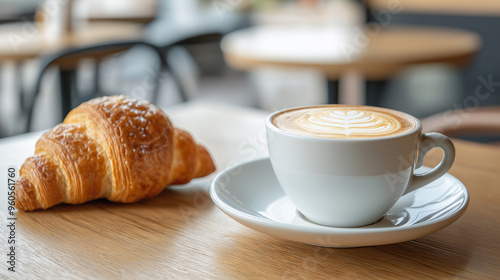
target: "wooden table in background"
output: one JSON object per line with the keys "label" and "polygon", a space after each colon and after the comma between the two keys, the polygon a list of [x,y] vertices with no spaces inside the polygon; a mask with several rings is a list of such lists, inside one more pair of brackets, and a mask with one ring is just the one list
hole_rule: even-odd
{"label": "wooden table in background", "polygon": [[[77,6],[72,15],[76,20],[101,21],[120,21],[138,23],[148,23],[155,19],[159,6],[159,0],[75,0]],[[35,14],[40,7],[42,1],[34,0],[24,1],[4,1],[0,2],[0,22],[25,22],[33,20]],[[54,14],[54,6],[50,6],[48,13]],[[67,4],[69,0],[58,1],[58,4]]]}
{"label": "wooden table in background", "polygon": [[[140,0],[114,1],[92,0],[86,0],[85,3],[87,10],[85,15],[81,17],[90,21],[116,21],[140,23],[145,24],[153,21],[156,17],[159,4],[157,0]],[[75,14],[76,19],[79,19],[79,15]]]}
{"label": "wooden table in background", "polygon": [[370,9],[379,10],[387,10],[396,8],[406,13],[420,13],[439,14],[452,15],[475,16],[500,16],[500,2],[496,0],[477,0],[473,1],[467,0],[421,0],[417,1],[409,0],[400,0],[396,2],[391,0],[367,0],[366,2]]}
{"label": "wooden table in background", "polygon": [[[30,88],[25,85],[31,85],[32,81],[26,81],[23,70],[23,63],[31,59],[39,58],[48,55],[70,48],[80,48],[101,43],[132,40],[139,40],[143,38],[142,28],[141,24],[118,22],[93,22],[89,23],[83,27],[77,28],[69,34],[61,37],[60,40],[48,43],[43,35],[43,31],[33,22],[24,21],[22,22],[10,23],[0,25],[0,63],[5,63],[12,62],[15,79],[15,91],[0,92],[0,99],[4,103],[6,99],[12,101],[11,106],[23,114],[27,114],[24,99],[30,100],[32,96],[27,94]],[[73,69],[66,71],[59,71],[61,84],[61,91],[65,85],[71,86],[70,78],[73,74]],[[9,98],[4,95],[13,95]],[[97,78],[97,65],[95,73]],[[12,118],[18,118],[18,116],[12,116]]]}
{"label": "wooden table in background", "polygon": [[[312,45],[306,50],[295,45],[283,45],[290,57],[285,57],[276,50],[266,51],[264,46],[278,44],[294,34],[291,26],[285,36],[280,34],[278,29],[275,36],[268,35],[276,27],[268,26],[261,26],[253,27],[228,34],[221,43],[225,58],[229,65],[237,69],[248,70],[264,67],[299,68],[313,69],[323,73],[329,81],[338,81],[344,73],[351,72],[358,73],[368,82],[384,81],[410,66],[429,63],[444,63],[452,66],[461,67],[470,62],[480,46],[480,39],[475,33],[463,30],[437,27],[397,27],[383,28],[379,25],[372,25],[362,29],[354,30],[351,35],[346,35],[347,42],[329,42],[326,31],[323,44],[330,43],[332,49],[338,48],[337,56],[331,57],[323,55],[324,48],[320,40],[315,40],[315,43],[304,41],[299,43]],[[330,103],[336,103],[335,96],[331,96]],[[295,27],[299,32],[302,27]],[[366,36],[362,35],[366,29]],[[296,49],[296,53],[291,52]]]}
{"label": "wooden table in background", "polygon": [[138,24],[118,22],[100,22],[90,23],[84,27],[75,29],[71,34],[63,37],[58,41],[49,43],[44,40],[41,30],[33,22],[20,22],[0,25],[0,62],[9,60],[14,61],[20,61],[35,58],[41,55],[50,54],[67,48],[88,46],[99,43],[109,42],[123,40],[137,40],[142,39],[142,26]]}
{"label": "wooden table in background", "polygon": [[[7,271],[8,230],[7,226],[7,169],[10,165],[18,170],[25,158],[33,153],[34,145],[41,132],[0,140],[0,181],[4,185],[0,195],[1,243],[0,278],[18,279],[261,279],[496,279],[500,274],[500,160],[500,148],[456,140],[457,158],[450,172],[465,184],[469,191],[471,199],[467,212],[457,221],[448,227],[425,237],[403,243],[373,247],[345,249],[323,248],[285,240],[254,231],[239,224],[221,212],[212,202],[208,194],[208,188],[214,176],[194,181],[185,186],[168,188],[157,197],[133,204],[113,203],[101,200],[76,206],[60,205],[47,210],[16,214],[16,273]],[[175,125],[191,132],[197,141],[204,144],[212,153],[219,172],[231,164],[267,154],[264,125],[266,113],[250,109],[217,104],[194,103],[166,109]],[[427,158],[426,165],[435,165],[440,158],[438,153],[432,153]]]}

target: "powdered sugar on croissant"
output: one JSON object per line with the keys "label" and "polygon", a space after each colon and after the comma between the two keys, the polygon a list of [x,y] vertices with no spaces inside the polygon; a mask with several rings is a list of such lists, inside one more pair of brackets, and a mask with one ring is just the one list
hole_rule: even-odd
{"label": "powdered sugar on croissant", "polygon": [[70,112],[63,122],[44,134],[36,144],[35,155],[27,159],[20,170],[20,176],[16,184],[16,208],[25,211],[48,208],[60,203],[78,204],[100,198],[105,198],[111,201],[129,203],[158,195],[167,185],[188,183],[193,178],[206,176],[214,171],[215,167],[211,157],[205,148],[195,143],[190,134],[174,127],[166,115],[152,104],[122,96],[112,96],[94,99],[79,106]]}

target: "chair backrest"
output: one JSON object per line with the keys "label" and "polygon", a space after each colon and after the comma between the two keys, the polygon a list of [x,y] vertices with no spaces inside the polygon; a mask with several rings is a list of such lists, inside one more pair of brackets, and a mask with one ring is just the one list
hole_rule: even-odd
{"label": "chair backrest", "polygon": [[431,116],[422,120],[423,128],[423,132],[428,132],[433,131],[442,133],[449,136],[469,136],[488,135],[500,136],[500,106],[493,106],[489,107],[481,107],[458,110],[448,111]]}
{"label": "chair backrest", "polygon": [[498,16],[500,13],[500,2],[493,0],[480,0],[476,1],[462,0],[442,0],[438,1],[434,0],[417,0],[419,1],[407,0],[399,1],[396,3],[391,0],[365,0],[366,3],[371,9],[381,11],[391,12],[391,10],[397,13],[401,12],[412,13],[448,15],[479,16]]}
{"label": "chair backrest", "polygon": [[[81,60],[86,58],[90,58],[100,60],[111,55],[125,51],[136,46],[142,46],[151,49],[157,56],[160,63],[160,68],[155,79],[155,85],[152,91],[152,102],[155,103],[157,101],[159,88],[159,80],[160,76],[163,71],[169,71],[173,81],[179,92],[182,101],[188,101],[185,92],[178,76],[172,71],[163,51],[154,45],[143,41],[122,41],[110,43],[99,44],[78,48],[67,49],[51,55],[46,56],[42,61],[37,78],[31,99],[27,108],[27,119],[26,130],[31,132],[32,126],[32,120],[34,108],[39,95],[43,76],[48,69],[53,66],[58,66],[60,71],[75,70]],[[72,109],[73,99],[71,91],[61,90],[62,113],[63,117]]]}

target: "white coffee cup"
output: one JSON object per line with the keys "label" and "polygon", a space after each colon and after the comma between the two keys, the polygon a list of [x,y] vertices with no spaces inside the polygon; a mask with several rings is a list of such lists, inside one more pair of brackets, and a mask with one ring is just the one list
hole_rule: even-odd
{"label": "white coffee cup", "polygon": [[[421,133],[421,123],[416,117],[396,111],[383,109],[390,114],[397,114],[404,117],[411,122],[412,126],[402,133],[386,136],[377,136],[350,138],[333,138],[303,135],[284,130],[273,124],[273,119],[280,114],[302,108],[294,108],[274,112],[266,119],[266,129],[270,159],[276,176],[284,192],[302,214],[312,222],[328,226],[343,227],[358,227],[373,223],[382,218],[401,196],[422,187],[444,175],[449,169],[454,161],[455,151],[453,144],[446,136],[438,133]],[[444,154],[442,161],[431,170],[423,174],[415,174],[414,169],[420,167],[427,152],[434,148],[441,148]],[[309,106],[309,108],[329,108],[322,106]],[[378,108],[361,106],[356,108],[371,109]],[[343,108],[342,104],[331,108]]]}

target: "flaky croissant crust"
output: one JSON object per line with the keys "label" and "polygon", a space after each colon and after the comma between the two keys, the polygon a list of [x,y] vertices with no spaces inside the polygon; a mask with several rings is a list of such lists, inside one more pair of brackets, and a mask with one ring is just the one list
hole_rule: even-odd
{"label": "flaky croissant crust", "polygon": [[44,134],[36,144],[35,155],[27,159],[20,170],[20,176],[16,184],[16,209],[23,210],[45,209],[60,203],[78,204],[100,198],[105,198],[111,201],[129,203],[155,196],[161,192],[166,185],[187,183],[194,178],[206,176],[214,171],[215,167],[210,155],[202,146],[196,144],[190,134],[174,127],[166,115],[156,107],[148,102],[132,99],[122,96],[113,96],[94,99],[79,106],[70,112],[63,122]]}

